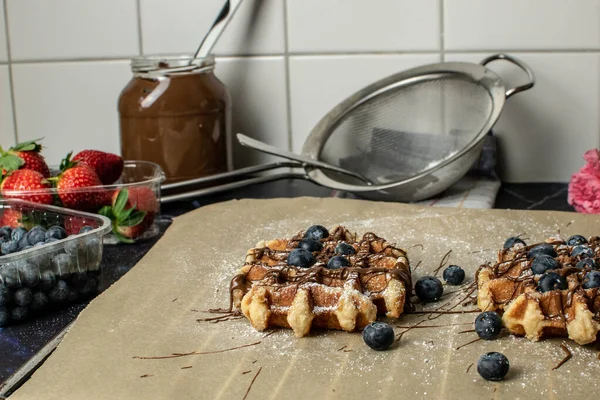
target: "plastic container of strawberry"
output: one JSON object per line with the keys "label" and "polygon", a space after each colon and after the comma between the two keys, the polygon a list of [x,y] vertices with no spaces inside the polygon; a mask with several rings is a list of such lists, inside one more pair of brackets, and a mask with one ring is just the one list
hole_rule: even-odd
{"label": "plastic container of strawberry", "polygon": [[[89,300],[98,294],[101,281],[101,264],[103,248],[103,237],[111,231],[111,221],[104,216],[67,209],[50,205],[43,205],[15,199],[0,199],[0,229],[11,233],[20,227],[30,232],[35,226],[41,226],[46,229],[53,226],[86,226],[82,233],[70,235],[62,239],[47,240],[34,246],[23,246],[24,249],[0,256],[0,326],[10,325],[41,316],[74,303]],[[12,241],[3,234],[0,238],[0,243]]]}
{"label": "plastic container of strawberry", "polygon": [[[111,234],[104,238],[104,244],[131,243],[152,238],[158,234],[159,230],[156,221],[160,213],[160,186],[165,177],[164,173],[159,165],[145,161],[129,160],[124,162],[123,172],[119,180],[111,185],[92,186],[83,188],[63,190],[59,197],[59,189],[55,188],[31,191],[4,191],[4,198],[18,198],[38,203],[37,198],[50,192],[53,197],[54,205],[63,207],[60,197],[67,195],[77,200],[74,210],[101,214],[111,219]],[[78,226],[66,226],[67,232],[78,232]],[[59,174],[55,169],[51,168],[52,175]]]}

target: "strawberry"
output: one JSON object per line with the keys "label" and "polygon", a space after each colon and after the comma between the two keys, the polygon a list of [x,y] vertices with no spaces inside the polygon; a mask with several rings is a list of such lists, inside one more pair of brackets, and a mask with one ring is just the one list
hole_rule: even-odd
{"label": "strawberry", "polygon": [[8,226],[12,228],[15,228],[21,225],[22,219],[22,215],[21,211],[13,208],[2,208],[2,214],[0,217],[0,226]]}
{"label": "strawberry", "polygon": [[105,190],[100,187],[102,183],[93,169],[87,165],[71,160],[71,153],[69,153],[66,158],[62,160],[60,168],[62,172],[57,177],[49,178],[49,180],[55,183],[58,192],[58,196],[64,207],[70,208],[83,211],[96,211],[104,205],[109,204],[110,198]]}
{"label": "strawberry", "polygon": [[[41,173],[28,169],[21,169],[11,172],[5,177],[0,186],[1,195],[7,198],[17,198],[43,204],[50,204],[54,201],[50,190],[51,186],[44,178]],[[30,194],[24,192],[34,192]]]}
{"label": "strawberry", "polygon": [[36,142],[40,139],[36,139],[36,140],[20,143],[5,152],[0,147],[0,165],[3,169],[2,173],[5,175],[10,172],[19,169],[29,169],[39,172],[44,178],[48,178],[50,176],[50,172],[44,158],[40,153],[42,146]]}
{"label": "strawberry", "polygon": [[122,158],[116,154],[108,153],[96,150],[83,150],[75,155],[73,158],[74,161],[79,161],[88,165],[96,172],[103,184],[111,184],[118,180],[123,172],[124,162]]}
{"label": "strawberry", "polygon": [[67,233],[69,235],[79,234],[81,229],[85,226],[90,226],[95,228],[97,224],[95,221],[89,220],[79,217],[70,217],[64,219],[64,226]]}
{"label": "strawberry", "polygon": [[121,241],[128,243],[132,243],[134,239],[140,237],[152,224],[158,208],[158,203],[156,195],[149,187],[138,187],[124,188],[114,193],[112,199],[112,206],[105,206],[100,211],[101,214],[106,216],[112,220],[112,224],[113,234]]}

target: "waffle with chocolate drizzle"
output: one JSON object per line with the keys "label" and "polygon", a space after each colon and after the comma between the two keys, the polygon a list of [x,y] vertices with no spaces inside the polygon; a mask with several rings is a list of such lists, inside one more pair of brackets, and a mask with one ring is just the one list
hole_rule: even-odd
{"label": "waffle with chocolate drizzle", "polygon": [[[409,303],[412,284],[409,263],[406,252],[372,233],[366,233],[358,242],[356,235],[340,225],[329,231],[329,236],[320,240],[323,245],[323,250],[313,252],[317,262],[307,268],[286,265],[289,252],[296,248],[306,233],[301,231],[291,239],[278,239],[259,242],[256,246],[248,251],[244,265],[230,282],[231,309],[241,311],[256,329],[260,331],[273,327],[291,328],[297,337],[306,336],[312,328],[337,329],[348,331],[359,330],[376,319],[377,314],[397,318],[404,312],[405,303]],[[335,248],[342,241],[354,247],[355,253],[347,256],[349,266],[336,269],[327,268],[328,261],[335,255]]]}
{"label": "waffle with chocolate drizzle", "polygon": [[[567,288],[550,290],[543,292],[538,287],[542,274],[534,274],[531,267],[534,257],[527,253],[539,244],[527,246],[522,243],[518,243],[509,248],[499,251],[497,262],[482,265],[476,273],[478,292],[478,307],[483,311],[496,311],[501,313],[504,326],[512,333],[536,341],[543,337],[556,336],[566,336],[582,345],[595,341],[600,330],[600,288],[583,288],[587,274],[599,265],[600,257],[600,237],[591,237],[584,245],[592,251],[588,254],[572,254],[574,247],[569,245],[560,237],[548,238],[545,243],[551,245],[557,255],[553,258],[558,262],[558,268],[547,272],[556,273],[565,278]],[[587,256],[595,261],[581,267],[583,263],[577,264]]]}

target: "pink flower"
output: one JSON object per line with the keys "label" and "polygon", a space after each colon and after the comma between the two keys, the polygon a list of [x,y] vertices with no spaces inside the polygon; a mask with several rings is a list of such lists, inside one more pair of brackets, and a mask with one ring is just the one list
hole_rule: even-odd
{"label": "pink flower", "polygon": [[598,149],[593,149],[586,152],[582,157],[588,162],[577,173],[573,174],[572,178],[569,184],[568,195],[568,201],[578,212],[600,214],[600,153]]}

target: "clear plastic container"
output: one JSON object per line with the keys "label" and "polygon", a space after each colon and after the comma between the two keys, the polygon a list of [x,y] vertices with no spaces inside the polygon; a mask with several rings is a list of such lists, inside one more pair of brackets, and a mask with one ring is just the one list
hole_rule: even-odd
{"label": "clear plastic container", "polygon": [[[152,238],[158,234],[159,229],[155,221],[160,212],[160,186],[165,177],[160,165],[151,162],[150,161],[125,161],[123,172],[120,179],[116,183],[109,185],[95,186],[63,191],[67,193],[102,197],[104,205],[110,206],[112,200],[118,191],[127,187],[133,199],[133,192],[142,193],[146,199],[151,198],[144,205],[146,216],[141,225],[127,233],[127,238],[136,241]],[[27,200],[29,196],[33,196],[50,191],[53,195],[56,205],[61,206],[58,190],[55,188],[50,189],[30,191],[4,191],[5,197],[16,197]],[[104,239],[104,243],[113,244],[120,242],[115,235],[109,235]],[[99,212],[99,209],[83,210],[90,212]],[[51,169],[53,177],[58,173],[55,169]]]}
{"label": "clear plastic container", "polygon": [[56,309],[63,308],[74,303],[89,300],[98,293],[101,281],[101,264],[103,248],[103,236],[111,232],[111,220],[103,216],[47,205],[43,205],[15,199],[0,199],[0,226],[23,227],[29,231],[34,226],[40,225],[47,227],[58,225],[70,229],[88,226],[93,229],[83,233],[71,235],[61,240],[36,246],[9,254],[0,256],[0,326],[17,323],[46,314]]}

